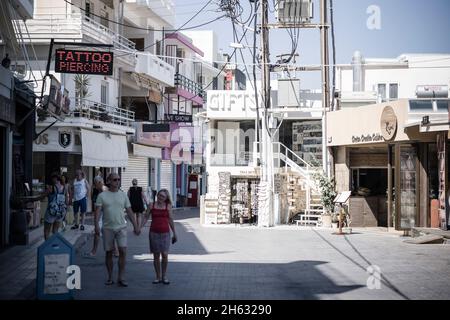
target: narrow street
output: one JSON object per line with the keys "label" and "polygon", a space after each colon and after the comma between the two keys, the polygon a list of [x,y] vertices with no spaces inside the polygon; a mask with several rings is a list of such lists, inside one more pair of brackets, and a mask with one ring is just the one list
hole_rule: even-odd
{"label": "narrow street", "polygon": [[[332,235],[331,229],[284,227],[265,229],[235,225],[202,227],[199,223],[198,209],[176,211],[175,216],[179,240],[171,249],[169,256],[169,273],[170,285],[154,284],[153,261],[148,248],[148,224],[138,238],[129,228],[128,235],[127,280],[130,287],[105,286],[106,272],[104,265],[104,255],[101,244],[95,259],[83,258],[83,252],[89,251],[92,244],[91,240],[81,249],[76,258],[76,263],[81,267],[82,287],[74,296],[78,299],[250,299],[450,299],[450,278],[447,271],[450,261],[450,245],[407,245],[399,235],[368,229],[357,229],[352,235],[340,236]],[[379,266],[381,273],[381,289],[371,289],[366,286],[369,275],[365,268],[371,265]],[[115,257],[115,278],[117,274],[117,261]]]}

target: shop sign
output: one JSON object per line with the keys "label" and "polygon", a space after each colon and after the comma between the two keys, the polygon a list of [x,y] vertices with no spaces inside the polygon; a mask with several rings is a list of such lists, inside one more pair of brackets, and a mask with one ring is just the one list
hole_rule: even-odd
{"label": "shop sign", "polygon": [[256,119],[256,105],[254,93],[241,90],[235,90],[231,91],[227,90],[219,91],[221,90],[216,90],[207,92],[207,111],[208,117],[218,119],[231,119],[229,118],[243,119],[247,118],[252,119]]}
{"label": "shop sign", "polygon": [[79,139],[76,135],[74,131],[69,128],[59,129],[50,128],[39,136],[33,143],[33,152],[61,152],[82,153],[81,143],[77,143]]}
{"label": "shop sign", "polygon": [[397,129],[397,118],[393,109],[391,106],[386,106],[383,110],[380,121],[381,131],[383,138],[387,141],[388,141],[392,140],[395,136]]}
{"label": "shop sign", "polygon": [[82,50],[74,50],[56,49],[55,68],[55,72],[60,73],[90,74],[95,75],[113,75],[113,52],[90,51]]}
{"label": "shop sign", "polygon": [[375,133],[373,134],[369,134],[365,135],[363,134],[360,136],[352,136],[352,143],[360,143],[377,142],[384,141],[384,140],[383,136],[379,133]]}
{"label": "shop sign", "polygon": [[192,121],[192,115],[176,114],[165,114],[165,117],[166,121],[180,123],[191,123]]}

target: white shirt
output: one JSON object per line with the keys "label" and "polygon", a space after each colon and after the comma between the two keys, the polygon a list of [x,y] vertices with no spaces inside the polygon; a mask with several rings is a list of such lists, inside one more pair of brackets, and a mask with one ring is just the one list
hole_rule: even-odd
{"label": "white shirt", "polygon": [[87,195],[87,183],[85,179],[77,180],[76,178],[73,183],[74,189],[74,200],[77,201],[78,201],[86,197]]}

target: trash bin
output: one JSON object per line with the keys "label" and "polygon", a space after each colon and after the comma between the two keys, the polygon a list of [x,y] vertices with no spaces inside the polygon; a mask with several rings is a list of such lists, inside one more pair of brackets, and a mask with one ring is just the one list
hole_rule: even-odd
{"label": "trash bin", "polygon": [[72,265],[74,260],[74,250],[72,245],[63,237],[59,233],[55,234],[46,241],[38,248],[37,275],[37,283],[36,287],[38,300],[66,300],[73,299],[73,290],[69,289],[67,282],[69,275],[67,273],[68,267]]}

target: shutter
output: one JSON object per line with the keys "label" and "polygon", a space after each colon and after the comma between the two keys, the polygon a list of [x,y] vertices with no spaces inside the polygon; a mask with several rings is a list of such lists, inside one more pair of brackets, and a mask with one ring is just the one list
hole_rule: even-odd
{"label": "shutter", "polygon": [[148,165],[149,159],[146,157],[140,157],[129,154],[128,165],[124,171],[122,171],[121,183],[122,189],[126,194],[132,184],[132,181],[135,177],[138,181],[138,186],[142,187],[145,193],[149,184],[148,179],[149,166]]}
{"label": "shutter", "polygon": [[171,197],[173,201],[172,189],[172,185],[173,181],[172,182],[173,173],[172,162],[169,160],[163,160],[162,159],[160,168],[161,174],[160,172],[161,177],[160,184],[160,188],[169,190]]}

